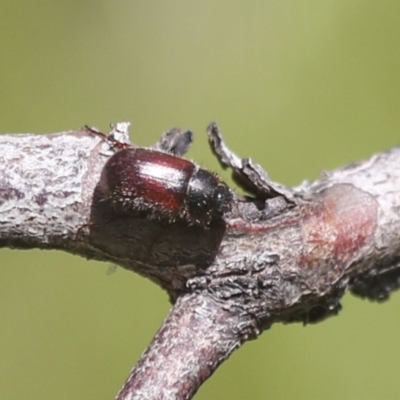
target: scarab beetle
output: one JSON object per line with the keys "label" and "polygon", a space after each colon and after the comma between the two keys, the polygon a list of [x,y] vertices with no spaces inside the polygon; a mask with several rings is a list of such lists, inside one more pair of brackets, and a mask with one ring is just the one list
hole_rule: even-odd
{"label": "scarab beetle", "polygon": [[145,211],[151,217],[174,221],[178,219],[184,220],[191,224],[209,225],[213,220],[219,219],[230,210],[233,196],[231,191],[217,176],[187,160],[157,150],[129,147],[118,151],[106,162],[101,175],[100,186],[105,198],[109,199],[116,208],[124,212],[136,212]]}

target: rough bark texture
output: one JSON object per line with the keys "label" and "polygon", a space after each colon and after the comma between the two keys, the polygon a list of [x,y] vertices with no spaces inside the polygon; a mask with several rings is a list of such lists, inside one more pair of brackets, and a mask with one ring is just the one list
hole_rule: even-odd
{"label": "rough bark texture", "polygon": [[127,382],[118,395],[116,399],[189,399],[206,379],[213,373],[220,363],[240,345],[236,332],[236,325],[241,321],[238,316],[234,317],[228,312],[223,310],[213,299],[208,296],[190,294],[178,298],[168,317],[154,339],[152,346],[148,348],[128,378]]}
{"label": "rough bark texture", "polygon": [[[340,299],[346,291],[375,300],[384,300],[400,283],[400,147],[377,155],[366,161],[325,174],[320,180],[290,190],[269,181],[266,174],[250,160],[242,160],[226,148],[215,126],[211,126],[209,131],[212,148],[223,166],[232,168],[235,179],[254,193],[254,198],[234,198],[231,211],[221,220],[213,222],[210,226],[189,225],[183,221],[170,222],[141,213],[126,215],[116,212],[98,187],[102,167],[114,150],[106,139],[86,129],[45,136],[27,135],[0,135],[0,243],[1,247],[59,249],[88,258],[112,262],[151,279],[169,292],[174,307],[118,395],[117,399],[189,399],[221,363],[246,340],[256,337],[274,322],[317,322],[340,311]],[[181,148],[177,153],[182,154],[188,146],[176,132],[170,140],[166,135],[155,147],[166,150]]]}

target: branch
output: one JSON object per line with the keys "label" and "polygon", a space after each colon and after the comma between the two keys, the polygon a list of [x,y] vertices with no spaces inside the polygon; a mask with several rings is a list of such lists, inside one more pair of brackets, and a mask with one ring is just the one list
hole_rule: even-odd
{"label": "branch", "polygon": [[126,383],[118,395],[116,399],[186,399],[191,398],[203,382],[213,373],[220,363],[240,345],[236,332],[236,325],[240,320],[221,308],[214,300],[207,296],[192,294],[178,298],[172,310],[153,340],[152,344],[146,351],[131,373]]}
{"label": "branch", "polygon": [[[229,212],[209,223],[190,223],[184,218],[166,219],[155,211],[141,209],[131,212],[116,209],[99,182],[104,164],[118,149],[117,142],[126,147],[127,124],[118,124],[107,139],[93,130],[84,129],[46,136],[26,135],[0,135],[1,172],[0,187],[0,243],[1,247],[58,249],[93,259],[109,261],[149,278],[167,291],[174,307],[118,395],[117,399],[189,399],[224,360],[245,341],[256,337],[275,322],[318,322],[340,311],[340,299],[346,291],[374,300],[385,300],[400,284],[400,147],[377,155],[368,160],[326,174],[319,180],[290,189],[271,181],[266,173],[250,159],[241,159],[227,148],[215,124],[210,125],[208,132],[212,150],[223,168],[231,168],[234,180],[253,196],[232,196]],[[191,141],[191,133],[175,129],[165,134],[155,148],[179,155],[185,152]]]}

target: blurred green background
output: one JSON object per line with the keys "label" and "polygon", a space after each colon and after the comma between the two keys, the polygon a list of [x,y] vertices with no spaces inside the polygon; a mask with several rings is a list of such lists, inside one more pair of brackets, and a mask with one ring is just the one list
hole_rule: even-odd
{"label": "blurred green background", "polygon": [[[292,185],[317,177],[322,169],[331,169],[396,145],[400,140],[400,1],[298,1],[49,1],[1,2],[0,133],[26,132],[49,133],[91,125],[107,130],[109,122],[132,120],[132,139],[142,146],[155,142],[163,131],[174,126],[193,129],[196,141],[188,156],[210,169],[219,170],[206,144],[205,126],[216,119],[229,146],[242,156],[251,156],[266,168],[273,180]],[[120,269],[114,275],[106,276],[107,264],[92,262],[60,252],[1,250],[0,309],[0,399],[112,399],[169,310],[168,298],[159,288],[140,277]],[[316,326],[276,326],[235,353],[198,392],[196,399],[399,399],[398,363],[400,346],[396,345],[400,328],[400,296],[395,293],[388,302],[380,305],[345,296],[342,314]]]}

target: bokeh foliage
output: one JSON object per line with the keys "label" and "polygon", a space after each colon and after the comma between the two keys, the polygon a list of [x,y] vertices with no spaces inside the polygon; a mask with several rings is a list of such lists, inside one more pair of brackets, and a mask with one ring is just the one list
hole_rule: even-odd
{"label": "bokeh foliage", "polygon": [[[194,129],[197,138],[189,156],[204,166],[219,170],[206,145],[205,126],[213,120],[218,121],[228,144],[242,156],[251,156],[266,168],[273,179],[291,185],[318,177],[319,171],[357,160],[397,144],[400,136],[400,3],[395,1],[249,1],[72,1],[55,2],[40,0],[23,2],[2,1],[0,17],[1,74],[0,131],[45,133],[66,130],[89,124],[106,130],[110,121],[133,120],[132,137],[137,144],[148,145],[156,141],[161,132],[173,126]],[[1,250],[0,291],[0,399],[112,399],[170,308],[165,294],[155,285],[121,269],[113,276],[106,276],[107,265],[56,252]],[[397,333],[400,329],[398,293],[382,306],[346,297],[341,315],[316,326],[276,326],[234,354],[201,389],[195,399],[396,399],[399,394]]]}

